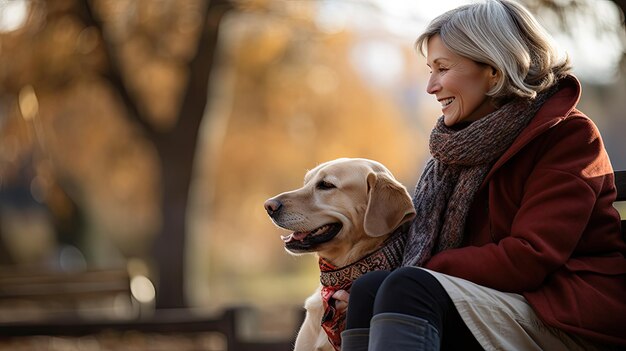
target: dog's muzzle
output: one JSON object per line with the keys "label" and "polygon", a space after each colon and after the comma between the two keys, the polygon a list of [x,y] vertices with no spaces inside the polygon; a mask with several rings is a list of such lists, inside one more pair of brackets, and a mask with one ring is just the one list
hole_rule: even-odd
{"label": "dog's muzzle", "polygon": [[[291,234],[286,236],[281,236],[287,250],[295,253],[299,253],[315,251],[318,245],[322,244],[331,240],[338,234],[343,227],[341,223],[329,223],[309,231],[296,231]],[[271,198],[264,203],[264,207],[268,214],[277,225],[285,229],[294,230],[290,226],[285,224],[286,217],[293,217],[293,215],[283,211],[284,207],[282,202],[276,198]]]}

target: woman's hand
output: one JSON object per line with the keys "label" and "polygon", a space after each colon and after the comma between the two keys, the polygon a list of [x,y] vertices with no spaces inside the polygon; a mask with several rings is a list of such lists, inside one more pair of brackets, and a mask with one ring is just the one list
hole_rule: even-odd
{"label": "woman's hand", "polygon": [[343,290],[338,290],[333,294],[332,298],[336,300],[335,305],[336,310],[339,312],[343,313],[347,308],[350,294],[347,291]]}

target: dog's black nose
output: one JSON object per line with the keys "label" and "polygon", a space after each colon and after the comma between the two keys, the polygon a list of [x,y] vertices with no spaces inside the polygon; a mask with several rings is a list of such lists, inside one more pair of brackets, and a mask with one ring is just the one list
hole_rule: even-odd
{"label": "dog's black nose", "polygon": [[268,214],[272,217],[273,217],[279,212],[282,207],[282,203],[279,201],[275,199],[270,199],[265,202],[264,206]]}

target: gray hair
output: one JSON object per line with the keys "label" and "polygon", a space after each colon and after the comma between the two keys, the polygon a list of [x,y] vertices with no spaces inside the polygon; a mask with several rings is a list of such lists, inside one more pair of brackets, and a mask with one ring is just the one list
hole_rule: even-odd
{"label": "gray hair", "polygon": [[415,46],[422,54],[426,55],[428,39],[438,34],[445,46],[456,54],[493,67],[498,73],[498,83],[486,94],[498,100],[513,96],[533,98],[540,92],[554,85],[558,79],[568,74],[571,69],[569,57],[560,58],[550,36],[527,9],[515,2],[508,0],[487,0],[481,3],[465,5],[449,11],[432,20],[425,31],[417,38]]}

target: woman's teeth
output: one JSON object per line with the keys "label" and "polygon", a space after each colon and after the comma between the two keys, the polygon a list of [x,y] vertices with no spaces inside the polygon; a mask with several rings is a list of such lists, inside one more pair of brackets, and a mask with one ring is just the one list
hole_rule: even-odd
{"label": "woman's teeth", "polygon": [[442,106],[442,107],[446,107],[447,106],[454,101],[454,98],[446,98],[448,99],[444,99],[440,101],[440,102]]}

